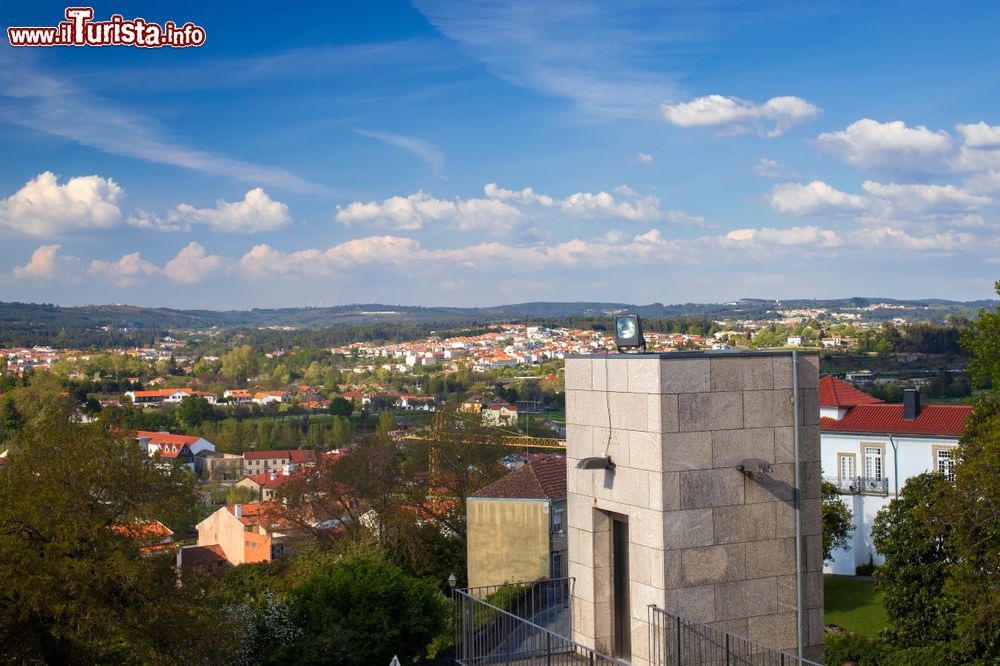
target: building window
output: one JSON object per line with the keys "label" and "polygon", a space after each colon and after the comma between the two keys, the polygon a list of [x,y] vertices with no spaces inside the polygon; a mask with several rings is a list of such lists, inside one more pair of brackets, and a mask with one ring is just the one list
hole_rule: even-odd
{"label": "building window", "polygon": [[856,463],[854,454],[838,454],[838,466],[839,474],[838,478],[841,488],[847,487],[853,484],[857,475],[856,472]]}
{"label": "building window", "polygon": [[563,529],[563,519],[564,509],[555,509],[552,514],[552,532],[557,533],[562,533]]}
{"label": "building window", "polygon": [[953,450],[949,448],[936,449],[936,468],[938,473],[942,474],[950,481],[954,481],[954,468],[955,464]]}
{"label": "building window", "polygon": [[872,447],[864,446],[865,470],[865,477],[869,479],[880,480],[883,478],[883,453],[881,447]]}
{"label": "building window", "polygon": [[552,567],[551,578],[556,579],[565,577],[563,559],[563,552],[557,552],[552,554]]}

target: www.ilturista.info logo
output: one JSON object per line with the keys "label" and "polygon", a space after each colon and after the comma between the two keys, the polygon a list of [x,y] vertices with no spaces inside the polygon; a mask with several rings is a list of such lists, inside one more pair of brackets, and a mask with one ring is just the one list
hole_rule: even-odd
{"label": "www.ilturista.info logo", "polygon": [[94,11],[92,7],[70,7],[65,10],[66,21],[60,21],[56,27],[8,27],[7,32],[10,45],[16,47],[93,46],[134,46],[146,48],[172,47],[177,48],[198,47],[205,43],[206,36],[205,29],[189,22],[179,27],[173,20],[161,25],[148,22],[142,18],[127,20],[118,14],[112,15],[108,21],[93,21]]}

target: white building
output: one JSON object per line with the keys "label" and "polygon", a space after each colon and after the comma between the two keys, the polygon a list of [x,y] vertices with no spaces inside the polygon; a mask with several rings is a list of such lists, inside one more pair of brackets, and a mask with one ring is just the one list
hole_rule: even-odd
{"label": "white building", "polygon": [[877,513],[893,499],[909,478],[930,471],[939,471],[949,476],[953,474],[954,452],[966,419],[973,409],[969,406],[929,405],[921,408],[918,391],[904,391],[904,404],[887,404],[829,375],[820,381],[821,460],[824,478],[838,485],[841,496],[852,512],[855,528],[850,550],[835,549],[833,562],[823,568],[826,573],[854,575],[856,566],[872,561],[877,565],[885,561],[874,549],[871,539],[871,528]]}
{"label": "white building", "polygon": [[518,417],[518,411],[516,406],[501,401],[497,401],[483,407],[480,413],[484,424],[496,427],[507,427],[515,425]]}

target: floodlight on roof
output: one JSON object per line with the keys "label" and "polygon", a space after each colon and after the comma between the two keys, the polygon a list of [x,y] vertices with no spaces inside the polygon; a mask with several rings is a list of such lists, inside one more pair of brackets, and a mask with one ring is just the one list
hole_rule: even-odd
{"label": "floodlight on roof", "polygon": [[641,320],[638,315],[617,315],[614,320],[614,330],[615,344],[619,351],[631,349],[639,349],[644,351],[646,346],[646,342],[643,335]]}

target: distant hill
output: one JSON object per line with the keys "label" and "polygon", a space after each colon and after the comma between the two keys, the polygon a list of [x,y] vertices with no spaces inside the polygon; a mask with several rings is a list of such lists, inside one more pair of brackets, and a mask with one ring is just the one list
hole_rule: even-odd
{"label": "distant hill", "polygon": [[975,317],[981,307],[998,307],[1000,301],[990,300],[963,302],[936,299],[910,300],[859,297],[830,300],[795,299],[782,301],[753,299],[717,304],[690,303],[669,305],[655,303],[646,305],[600,302],[535,302],[475,308],[406,306],[378,304],[355,304],[318,308],[255,309],[243,311],[183,310],[122,305],[100,305],[73,307],[0,301],[0,344],[23,344],[29,339],[35,344],[50,344],[58,346],[96,344],[138,344],[151,341],[171,330],[198,329],[251,329],[278,326],[312,329],[367,326],[385,324],[404,324],[447,328],[488,326],[492,324],[521,321],[608,317],[617,312],[628,311],[647,317],[703,317],[711,319],[764,319],[777,317],[776,309],[797,309],[865,307],[877,302],[904,307],[875,310],[868,314],[870,318],[887,320],[897,317],[942,323],[949,316]]}

